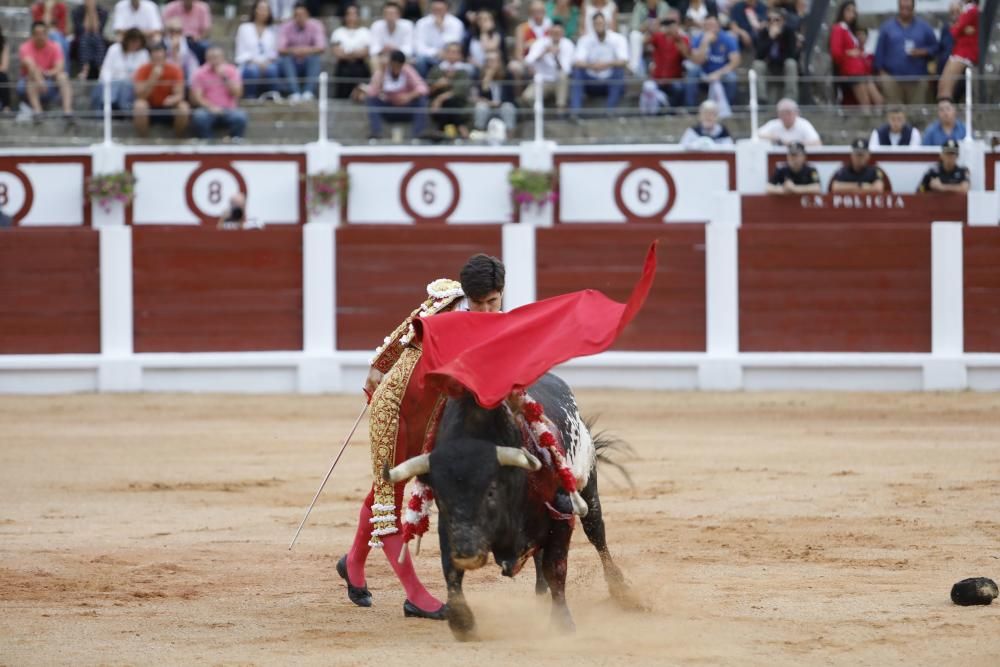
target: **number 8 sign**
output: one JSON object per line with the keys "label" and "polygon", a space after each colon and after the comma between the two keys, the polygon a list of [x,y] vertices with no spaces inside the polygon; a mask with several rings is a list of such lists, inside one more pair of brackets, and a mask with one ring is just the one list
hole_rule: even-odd
{"label": "number 8 sign", "polygon": [[676,197],[676,189],[670,173],[659,163],[645,165],[630,164],[619,176],[615,184],[615,203],[627,220],[638,222],[663,223],[665,217],[673,205]]}
{"label": "number 8 sign", "polygon": [[192,213],[199,217],[204,224],[213,224],[228,208],[232,195],[241,192],[248,194],[246,183],[242,175],[229,165],[221,166],[210,166],[204,165],[191,174],[187,182],[186,191],[187,204]]}

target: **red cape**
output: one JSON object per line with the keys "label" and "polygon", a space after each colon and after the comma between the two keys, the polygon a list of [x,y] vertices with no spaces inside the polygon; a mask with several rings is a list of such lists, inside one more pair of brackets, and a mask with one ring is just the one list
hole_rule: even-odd
{"label": "red cape", "polygon": [[451,312],[413,321],[415,329],[422,342],[423,353],[414,374],[425,386],[441,392],[456,382],[472,392],[481,406],[487,408],[496,407],[515,390],[530,386],[553,367],[570,359],[599,353],[609,348],[643,305],[653,281],[656,267],[656,241],[649,248],[640,279],[626,303],[617,302],[594,290],[584,290],[551,298],[521,307],[506,313]]}

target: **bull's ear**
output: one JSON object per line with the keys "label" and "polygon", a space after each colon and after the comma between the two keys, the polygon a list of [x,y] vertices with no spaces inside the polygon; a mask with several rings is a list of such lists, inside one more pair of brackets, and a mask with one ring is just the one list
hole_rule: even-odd
{"label": "bull's ear", "polygon": [[421,454],[402,463],[388,471],[388,479],[393,483],[399,483],[410,479],[413,477],[428,473],[430,469],[429,454]]}
{"label": "bull's ear", "polygon": [[519,448],[501,446],[497,446],[497,459],[501,466],[513,466],[522,468],[531,471],[536,471],[540,469],[542,464],[535,456]]}

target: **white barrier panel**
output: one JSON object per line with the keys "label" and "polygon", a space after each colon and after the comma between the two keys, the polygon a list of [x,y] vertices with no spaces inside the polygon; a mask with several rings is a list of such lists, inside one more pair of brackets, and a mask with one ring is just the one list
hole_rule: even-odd
{"label": "white barrier panel", "polygon": [[[895,193],[908,194],[915,193],[926,171],[939,161],[939,151],[931,148],[920,149],[902,149],[872,153],[870,162],[878,167],[883,171],[889,187]],[[841,147],[809,149],[808,161],[819,173],[821,183],[824,191],[828,191],[833,175],[850,160],[850,150]],[[767,173],[769,178],[777,164],[786,160],[786,153],[779,149],[771,149],[768,158]],[[965,164],[965,160],[960,157],[960,164]]]}
{"label": "white barrier panel", "polygon": [[91,159],[89,151],[80,154],[33,151],[29,154],[7,154],[0,157],[0,208],[20,226],[79,226],[91,224],[91,207],[85,196],[85,182],[91,175]]}

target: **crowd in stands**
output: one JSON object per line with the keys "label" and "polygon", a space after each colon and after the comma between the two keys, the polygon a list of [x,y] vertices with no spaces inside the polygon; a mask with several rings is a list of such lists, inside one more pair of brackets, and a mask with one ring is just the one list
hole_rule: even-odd
{"label": "crowd in stands", "polygon": [[[204,0],[171,0],[161,7],[151,0],[118,0],[110,9],[87,0],[69,10],[61,0],[40,0],[32,6],[32,35],[18,49],[17,93],[35,114],[57,99],[72,124],[72,90],[69,77],[110,82],[110,103],[117,113],[132,114],[138,131],[145,133],[151,122],[169,122],[179,134],[191,126],[196,136],[209,138],[218,127],[229,137],[241,138],[248,122],[239,100],[247,98],[308,102],[318,97],[317,81],[326,57],[333,59],[333,96],[366,104],[372,138],[379,138],[386,122],[409,122],[415,136],[431,130],[450,136],[465,136],[498,118],[508,129],[516,123],[516,109],[529,107],[538,95],[573,120],[579,117],[587,101],[597,97],[608,114],[622,106],[630,81],[641,83],[640,111],[647,114],[670,112],[674,107],[699,108],[698,122],[684,135],[685,146],[733,141],[723,121],[738,102],[738,68],[756,70],[759,100],[781,100],[777,117],[760,128],[760,137],[780,143],[817,144],[820,136],[797,112],[805,0],[639,0],[622,22],[614,0],[526,0],[525,20],[518,0],[465,0],[457,7],[444,0],[386,0],[376,21],[366,28],[352,0],[337,3],[338,26],[331,35],[314,15],[321,7],[317,0],[257,0],[232,41],[233,62],[228,62],[221,44],[211,42],[213,15]],[[882,23],[872,46],[853,0],[843,0],[829,34],[829,50],[842,101],[875,111],[889,105],[941,102],[939,121],[921,133],[907,126],[898,109],[889,114],[889,131],[875,130],[869,143],[940,144],[965,135],[951,104],[966,66],[978,64],[979,15],[976,0],[954,0],[950,25],[937,32],[914,12],[914,0],[898,0],[898,14]],[[8,79],[9,46],[0,34],[0,85]],[[95,86],[90,102],[95,111],[104,104],[104,86]],[[929,83],[938,75],[934,97]]]}

